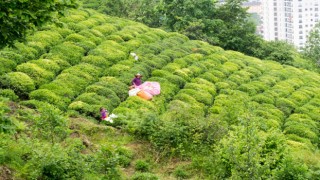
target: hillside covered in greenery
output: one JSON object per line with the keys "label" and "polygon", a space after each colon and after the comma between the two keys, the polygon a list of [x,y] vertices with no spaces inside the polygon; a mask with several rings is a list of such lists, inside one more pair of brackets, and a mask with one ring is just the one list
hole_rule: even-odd
{"label": "hillside covered in greenery", "polygon": [[[202,41],[190,40],[184,35],[152,28],[129,20],[107,16],[90,9],[69,10],[66,17],[60,18],[61,26],[47,25],[27,37],[26,43],[15,43],[13,47],[0,49],[0,179],[229,179],[316,179],[320,177],[319,131],[320,113],[320,77],[318,73],[270,61],[262,61],[235,51],[227,51]],[[158,81],[161,85],[161,94],[148,101],[135,96],[128,98],[128,87],[133,77],[138,72],[143,75],[143,81]],[[110,112],[120,116],[112,123],[104,122],[98,123],[100,107],[105,107]],[[129,53],[135,52],[140,58],[136,61]]]}

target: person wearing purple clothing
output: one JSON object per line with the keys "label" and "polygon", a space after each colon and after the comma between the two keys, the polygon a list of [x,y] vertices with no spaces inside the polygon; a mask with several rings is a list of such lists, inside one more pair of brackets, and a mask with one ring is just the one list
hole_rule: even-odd
{"label": "person wearing purple clothing", "polygon": [[105,120],[108,116],[108,112],[105,108],[101,107],[100,109],[101,119],[100,121]]}
{"label": "person wearing purple clothing", "polygon": [[133,79],[131,83],[133,85],[131,87],[135,88],[136,87],[141,85],[142,83],[141,79],[142,75],[138,73],[139,74],[136,74],[134,79]]}

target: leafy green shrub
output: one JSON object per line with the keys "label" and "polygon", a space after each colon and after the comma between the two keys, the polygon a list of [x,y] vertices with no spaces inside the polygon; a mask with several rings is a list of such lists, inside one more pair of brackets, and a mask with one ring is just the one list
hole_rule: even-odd
{"label": "leafy green shrub", "polygon": [[114,25],[106,23],[107,24],[99,25],[101,26],[96,26],[91,29],[96,30],[97,30],[103,34],[105,36],[109,35],[114,32],[116,31],[116,27]]}
{"label": "leafy green shrub", "polygon": [[150,167],[151,168],[149,163],[144,160],[137,160],[135,163],[135,170],[138,171],[142,172],[146,172],[150,171]]}
{"label": "leafy green shrub", "polygon": [[262,76],[261,76],[257,79],[261,82],[262,82],[271,87],[275,85],[279,80],[280,82],[280,78],[275,76],[269,75],[271,74],[267,74]]}
{"label": "leafy green shrub", "polygon": [[190,89],[183,89],[178,92],[180,93],[184,93],[189,95],[195,98],[197,101],[206,105],[209,106],[213,103],[213,98],[211,94],[206,91]]}
{"label": "leafy green shrub", "polygon": [[10,72],[12,73],[8,73],[0,77],[0,81],[1,87],[12,89],[17,95],[23,98],[25,98],[28,94],[30,92],[34,90],[35,90],[35,84],[33,80],[27,75],[25,73],[19,72]]}
{"label": "leafy green shrub", "polygon": [[0,75],[1,75],[8,72],[12,71],[16,66],[17,65],[15,61],[8,59],[0,57]]}
{"label": "leafy green shrub", "polygon": [[277,107],[287,115],[290,115],[295,108],[297,108],[297,105],[293,103],[293,102],[288,99],[284,98],[279,98],[277,99],[276,100],[276,105],[275,103],[276,107]]}
{"label": "leafy green shrub", "polygon": [[144,172],[140,173],[142,172],[138,172],[134,174],[131,179],[134,180],[159,180],[159,178],[154,174],[148,172]]}
{"label": "leafy green shrub", "polygon": [[0,89],[0,96],[7,98],[13,101],[19,100],[18,99],[19,97],[17,96],[13,90],[9,89]]}
{"label": "leafy green shrub", "polygon": [[40,67],[44,69],[53,73],[54,74],[58,74],[58,73],[60,70],[61,69],[57,62],[49,59],[40,59],[38,60],[33,60],[28,62],[34,64],[35,64]]}
{"label": "leafy green shrub", "polygon": [[110,66],[111,64],[111,62],[107,61],[104,57],[100,56],[90,55],[86,56],[84,56],[81,61],[85,63],[86,63],[102,68],[106,68]]}
{"label": "leafy green shrub", "polygon": [[184,87],[184,89],[192,89],[198,91],[204,91],[209,93],[213,96],[217,95],[216,94],[216,90],[214,85],[213,84],[210,86],[206,84],[200,84],[199,81],[194,81],[194,83],[187,83]]}
{"label": "leafy green shrub", "polygon": [[58,83],[54,81],[52,83],[46,84],[41,86],[40,89],[46,89],[53,92],[57,95],[64,99],[69,99],[73,97],[75,93],[70,87],[66,86],[67,85],[65,84],[69,82],[64,83]]}
{"label": "leafy green shrub", "polygon": [[173,173],[176,178],[181,179],[186,179],[190,177],[191,176],[190,172],[187,171],[189,170],[185,170],[185,168],[181,166],[179,166],[176,168],[175,169]]}
{"label": "leafy green shrub", "polygon": [[75,65],[79,63],[81,59],[85,52],[85,50],[81,47],[78,46],[71,42],[63,42],[65,43],[56,46],[51,49],[49,54],[45,55],[45,58],[51,59],[52,58],[60,58],[66,61],[72,65]]}
{"label": "leafy green shrub", "polygon": [[251,97],[252,100],[257,102],[261,104],[265,103],[270,104],[274,104],[275,100],[274,97],[270,96],[272,95],[264,94],[256,94],[258,95],[253,95],[255,96]]}
{"label": "leafy green shrub", "polygon": [[124,41],[121,36],[117,35],[112,35],[114,34],[107,36],[106,39],[109,40],[116,41],[114,42],[120,43],[124,42]]}
{"label": "leafy green shrub", "polygon": [[23,62],[25,62],[32,59],[36,59],[40,54],[38,54],[37,50],[22,43],[15,43],[15,45],[14,45],[16,49],[17,53],[18,53],[23,56]]}
{"label": "leafy green shrub", "polygon": [[40,42],[30,41],[26,44],[36,50],[38,55],[45,53],[46,53],[49,48],[46,48],[45,44]]}
{"label": "leafy green shrub", "polygon": [[106,41],[105,41],[96,48],[89,52],[89,55],[93,55],[105,57],[105,58],[113,63],[115,63],[121,60],[126,59],[128,55],[126,51],[128,50],[123,46],[122,46],[117,43],[113,41],[108,40]]}
{"label": "leafy green shrub", "polygon": [[[30,43],[30,41],[37,42],[43,43],[45,50],[49,50],[49,48],[55,45],[56,45],[61,42],[63,37],[59,34],[65,34],[70,33],[70,29],[69,32],[67,28],[56,28],[53,30],[39,31],[35,32],[32,36],[28,36],[27,39]],[[60,31],[55,31],[58,30]],[[65,31],[64,33],[62,32]]]}
{"label": "leafy green shrub", "polygon": [[23,55],[22,55],[15,51],[13,51],[10,49],[8,49],[4,48],[4,49],[0,51],[0,54],[2,58],[4,58],[14,61],[18,64],[22,63],[23,61],[23,57],[24,59]]}
{"label": "leafy green shrub", "polygon": [[119,97],[121,101],[124,101],[128,96],[128,86],[122,82],[117,79],[118,78],[110,77],[103,77],[101,78],[100,78],[99,82],[95,83],[95,85],[99,85],[105,87],[106,87],[116,93],[118,97]]}
{"label": "leafy green shrub", "polygon": [[87,30],[83,30],[78,33],[78,34],[83,36],[88,40],[96,44],[97,45],[101,43],[102,42],[102,38],[105,36],[103,34],[96,30],[90,29],[85,29]]}
{"label": "leafy green shrub", "polygon": [[63,106],[63,102],[62,98],[50,90],[46,89],[37,89],[39,90],[32,91],[29,95],[30,99],[34,99],[35,100],[47,102],[51,104],[53,104],[60,108]]}
{"label": "leafy green shrub", "polygon": [[117,148],[115,151],[115,154],[116,152],[119,156],[119,160],[118,158],[119,164],[120,165],[124,167],[128,167],[130,164],[131,160],[133,157],[133,153],[129,150],[125,148],[119,147],[121,148]]}
{"label": "leafy green shrub", "polygon": [[33,79],[34,82],[36,87],[38,87],[41,85],[51,81],[54,77],[54,75],[53,73],[42,68],[35,64],[29,63],[25,63],[18,65],[16,69],[21,72],[22,72],[26,74]]}

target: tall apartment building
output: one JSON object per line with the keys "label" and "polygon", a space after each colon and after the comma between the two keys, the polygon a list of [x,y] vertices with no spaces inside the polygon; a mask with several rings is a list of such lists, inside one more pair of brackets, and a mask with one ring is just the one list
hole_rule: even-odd
{"label": "tall apartment building", "polygon": [[310,31],[319,20],[320,22],[320,0],[262,0],[262,34],[264,39],[269,40],[284,40],[295,45],[298,49],[304,46],[308,35]]}

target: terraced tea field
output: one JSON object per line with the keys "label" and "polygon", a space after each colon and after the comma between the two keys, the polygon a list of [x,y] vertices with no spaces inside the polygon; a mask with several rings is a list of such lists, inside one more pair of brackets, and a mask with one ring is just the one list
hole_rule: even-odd
{"label": "terraced tea field", "polygon": [[[26,43],[16,43],[14,48],[7,48],[0,50],[0,96],[4,96],[1,106],[3,118],[10,110],[10,102],[4,98],[8,98],[22,106],[34,109],[41,108],[47,104],[51,107],[59,109],[64,116],[75,117],[99,118],[99,108],[104,107],[119,116],[113,124],[107,124],[128,133],[138,139],[145,139],[163,157],[177,157],[191,162],[192,171],[201,175],[193,175],[199,178],[232,178],[239,177],[246,178],[248,172],[254,177],[270,178],[297,177],[314,179],[319,173],[320,163],[319,146],[320,98],[320,75],[317,73],[284,65],[271,61],[264,61],[232,51],[226,51],[219,47],[212,46],[204,42],[192,40],[178,33],[169,33],[159,29],[153,29],[141,24],[127,20],[103,15],[88,9],[70,11],[69,15],[61,19],[63,27],[48,25],[28,37]],[[161,85],[161,94],[148,101],[135,97],[128,97],[128,87],[133,77],[138,72],[143,75],[143,81],[158,81]],[[140,58],[136,61],[129,53],[135,52]],[[32,124],[24,125],[25,127],[18,131],[24,132]],[[10,129],[3,126],[1,132],[8,133]],[[7,162],[0,159],[2,165]]]}

